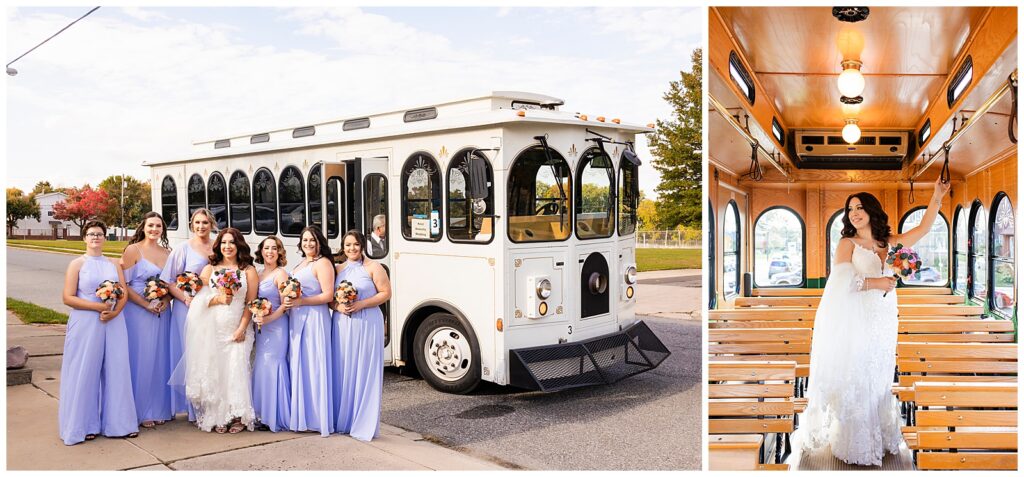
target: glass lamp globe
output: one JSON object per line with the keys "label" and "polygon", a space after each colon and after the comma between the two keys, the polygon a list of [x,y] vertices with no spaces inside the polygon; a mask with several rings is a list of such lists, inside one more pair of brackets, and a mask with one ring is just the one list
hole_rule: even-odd
{"label": "glass lamp globe", "polygon": [[847,124],[843,127],[842,132],[842,136],[845,141],[850,144],[856,143],[861,137],[861,131],[855,120],[847,120]]}
{"label": "glass lamp globe", "polygon": [[852,98],[859,96],[863,93],[865,86],[865,81],[860,69],[861,63],[851,60],[842,62],[843,71],[838,78],[838,89],[842,95]]}

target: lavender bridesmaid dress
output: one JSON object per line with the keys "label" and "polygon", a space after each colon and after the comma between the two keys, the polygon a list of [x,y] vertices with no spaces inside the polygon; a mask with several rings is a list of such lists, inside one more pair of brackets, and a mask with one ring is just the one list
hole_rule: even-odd
{"label": "lavender bridesmaid dress", "polygon": [[[171,409],[171,389],[167,383],[170,373],[169,356],[170,310],[155,314],[129,300],[123,312],[127,328],[129,360],[136,411],[138,422],[170,420],[173,416]],[[134,266],[125,271],[125,277],[131,289],[143,296],[147,278],[161,274],[161,269],[141,256]]]}
{"label": "lavender bridesmaid dress", "polygon": [[[200,255],[186,242],[172,251],[160,276],[164,281],[173,286],[178,275],[187,271],[199,274],[209,262],[208,258]],[[188,308],[181,300],[173,299],[171,310],[171,319],[169,335],[168,373],[172,373],[181,359],[183,352],[183,346],[184,328],[188,313]],[[171,408],[173,414],[188,412],[190,422],[195,420],[195,414],[185,395],[183,387],[171,387]]]}
{"label": "lavender bridesmaid dress", "polygon": [[[60,437],[67,446],[84,441],[86,434],[100,434],[110,437],[125,436],[138,430],[129,364],[127,331],[123,314],[105,322],[100,321],[99,312],[73,309],[69,316],[62,361],[58,417]],[[103,280],[118,281],[117,267],[105,256],[86,256],[79,274],[77,297],[99,303],[94,291]]]}
{"label": "lavender bridesmaid dress", "polygon": [[[334,418],[332,396],[331,314],[327,304],[320,305],[294,307],[290,312],[290,340],[289,359],[291,382],[290,415],[288,429],[295,431],[318,431],[325,437],[334,431]],[[294,277],[302,284],[302,296],[307,297],[319,295],[322,290],[312,271],[312,264],[308,264],[301,270],[294,273]]]}
{"label": "lavender bridesmaid dress", "polygon": [[[379,435],[383,380],[383,354],[384,342],[383,315],[379,306],[358,310],[350,316],[336,311],[333,315],[333,334],[332,345],[335,362],[333,393],[336,419],[335,428],[337,432],[350,434],[353,438],[363,441],[368,441]],[[343,280],[349,281],[357,290],[359,300],[371,298],[378,292],[362,261],[356,262],[349,261],[336,279],[336,287]]]}
{"label": "lavender bridesmaid dress", "polygon": [[[290,374],[288,360],[289,336],[289,315],[287,312],[271,323],[263,325],[260,333],[255,334],[255,355],[252,386],[252,397],[257,419],[263,424],[269,427],[272,432],[277,432],[288,428],[290,412]],[[258,296],[266,298],[271,302],[272,310],[276,311],[282,303],[273,273],[259,283]]]}

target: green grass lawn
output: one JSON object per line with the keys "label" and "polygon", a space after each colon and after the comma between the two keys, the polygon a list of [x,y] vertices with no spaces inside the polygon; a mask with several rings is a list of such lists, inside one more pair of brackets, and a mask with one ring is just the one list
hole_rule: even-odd
{"label": "green grass lawn", "polygon": [[636,248],[636,258],[638,271],[646,271],[680,269],[699,269],[701,266],[701,249],[670,249],[648,248]]}
{"label": "green grass lawn", "polygon": [[[84,241],[78,240],[73,241],[65,240],[22,240],[8,239],[7,244],[11,246],[22,246],[25,248],[40,248],[49,250],[69,252],[70,251],[84,252],[86,248]],[[128,242],[120,241],[106,241],[103,247],[104,255],[112,256],[120,256]]]}
{"label": "green grass lawn", "polygon": [[7,300],[7,310],[11,311],[25,323],[67,324],[68,316],[46,308],[27,302],[8,297]]}

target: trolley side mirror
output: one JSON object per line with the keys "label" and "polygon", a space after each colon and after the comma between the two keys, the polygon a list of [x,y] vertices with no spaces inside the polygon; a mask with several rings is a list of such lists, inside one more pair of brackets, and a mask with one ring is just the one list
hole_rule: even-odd
{"label": "trolley side mirror", "polygon": [[488,195],[487,179],[485,159],[475,153],[471,153],[468,157],[469,170],[468,193],[470,199],[486,199]]}

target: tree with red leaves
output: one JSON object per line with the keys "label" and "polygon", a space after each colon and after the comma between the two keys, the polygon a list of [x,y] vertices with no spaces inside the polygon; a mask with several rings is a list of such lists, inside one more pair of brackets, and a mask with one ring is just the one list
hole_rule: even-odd
{"label": "tree with red leaves", "polygon": [[81,229],[87,221],[95,219],[107,213],[112,203],[107,192],[101,189],[93,189],[88,184],[80,188],[68,188],[66,199],[54,204],[54,219],[70,221]]}

